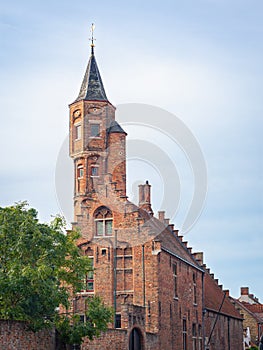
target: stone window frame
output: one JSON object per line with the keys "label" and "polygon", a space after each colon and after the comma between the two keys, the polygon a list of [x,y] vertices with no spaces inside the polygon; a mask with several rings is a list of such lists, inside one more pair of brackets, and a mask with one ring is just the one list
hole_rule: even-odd
{"label": "stone window frame", "polygon": [[[104,206],[97,208],[94,213],[95,231],[95,237],[112,237],[113,235],[113,217],[112,213],[110,209]],[[102,229],[102,234],[98,234],[98,231]],[[110,232],[108,233],[107,231],[110,227]]]}

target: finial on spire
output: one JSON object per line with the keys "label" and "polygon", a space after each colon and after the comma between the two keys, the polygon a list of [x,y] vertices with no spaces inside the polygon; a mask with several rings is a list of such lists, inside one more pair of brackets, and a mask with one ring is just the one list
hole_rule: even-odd
{"label": "finial on spire", "polygon": [[90,41],[91,39],[91,54],[94,55],[94,48],[95,46],[94,41],[97,39],[94,39],[94,31],[95,27],[94,23],[92,23],[91,28],[91,36],[92,34]]}

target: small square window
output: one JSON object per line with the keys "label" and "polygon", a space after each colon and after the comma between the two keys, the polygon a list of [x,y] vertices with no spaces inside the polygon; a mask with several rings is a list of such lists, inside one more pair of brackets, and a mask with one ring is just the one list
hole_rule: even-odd
{"label": "small square window", "polygon": [[100,124],[91,124],[91,137],[99,137],[100,133]]}
{"label": "small square window", "polygon": [[93,291],[94,289],[94,282],[92,281],[88,281],[87,284],[87,291]]}
{"label": "small square window", "polygon": [[81,323],[85,323],[85,315],[80,315],[80,321]]}
{"label": "small square window", "polygon": [[92,168],[91,166],[91,176],[98,176],[98,167],[93,166]]}
{"label": "small square window", "polygon": [[101,254],[102,256],[106,256],[107,252],[107,248],[106,250],[105,248],[101,250]]}

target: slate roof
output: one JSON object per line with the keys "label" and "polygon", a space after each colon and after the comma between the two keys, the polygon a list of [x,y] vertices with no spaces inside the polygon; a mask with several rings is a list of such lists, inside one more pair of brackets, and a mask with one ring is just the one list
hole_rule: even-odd
{"label": "slate roof", "polygon": [[127,134],[122,128],[116,120],[115,120],[111,122],[110,126],[107,131],[109,132],[107,133],[123,133],[127,135]]}
{"label": "slate roof", "polygon": [[94,54],[94,52],[92,51],[84,77],[82,83],[79,94],[75,102],[78,101],[82,100],[95,101],[108,101],[104,88],[102,80],[99,71]]}

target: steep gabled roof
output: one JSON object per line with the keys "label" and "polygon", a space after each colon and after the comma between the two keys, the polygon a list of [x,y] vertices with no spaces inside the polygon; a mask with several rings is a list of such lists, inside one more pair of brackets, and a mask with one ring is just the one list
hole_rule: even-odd
{"label": "steep gabled roof", "polygon": [[216,281],[206,272],[205,274],[204,281],[204,303],[205,309],[206,309],[213,312],[222,314],[233,317],[238,319],[242,319],[242,317],[231,302],[229,298],[224,292],[218,285]]}
{"label": "steep gabled roof", "polygon": [[104,88],[95,57],[93,49],[87,66],[87,67],[83,80],[78,97],[75,101],[85,100],[92,101],[108,101]]}

